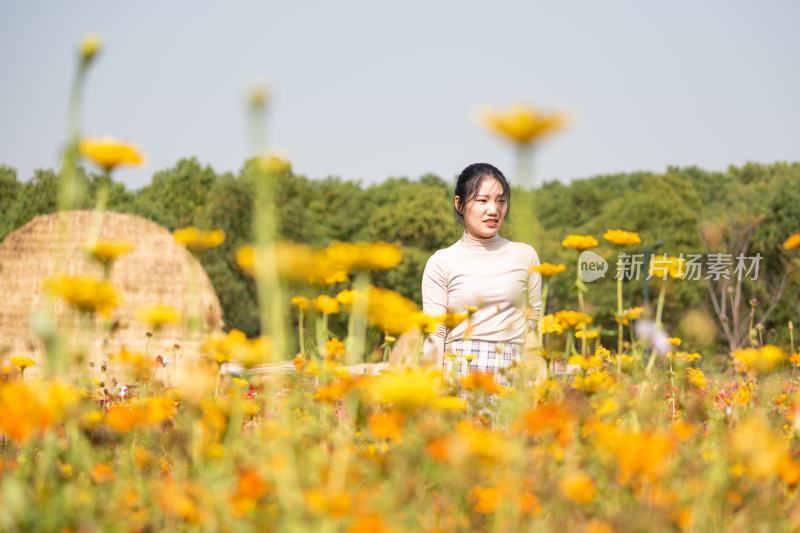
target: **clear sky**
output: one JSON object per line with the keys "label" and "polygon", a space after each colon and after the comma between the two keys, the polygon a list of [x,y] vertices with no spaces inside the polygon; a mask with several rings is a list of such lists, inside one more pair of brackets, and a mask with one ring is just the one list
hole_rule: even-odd
{"label": "clear sky", "polygon": [[480,104],[501,107],[520,100],[546,109],[571,108],[574,125],[539,145],[534,170],[539,180],[566,180],[622,171],[664,171],[669,164],[723,170],[731,163],[800,161],[800,1],[704,1],[447,1],[425,0],[250,1],[140,0],[136,2],[4,0],[0,5],[0,163],[17,168],[19,180],[28,180],[36,168],[55,168],[65,134],[66,104],[80,37],[89,32],[100,32],[106,43],[90,73],[83,106],[82,131],[89,136],[111,136],[136,143],[149,159],[142,169],[121,169],[114,175],[132,190],[148,184],[153,173],[174,165],[180,158],[194,156],[218,171],[239,171],[247,154],[245,95],[252,82],[263,79],[271,89],[268,142],[288,153],[296,172],[315,179],[333,175],[373,184],[393,175],[414,178],[431,171],[449,180],[470,162],[487,161],[512,172],[512,149],[476,125],[473,112]]}

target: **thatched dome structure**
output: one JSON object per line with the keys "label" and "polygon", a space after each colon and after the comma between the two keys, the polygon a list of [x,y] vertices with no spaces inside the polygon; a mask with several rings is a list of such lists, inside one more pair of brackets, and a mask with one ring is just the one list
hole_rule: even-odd
{"label": "thatched dome structure", "polygon": [[[132,351],[147,352],[148,358],[161,354],[181,364],[197,357],[197,346],[204,332],[218,331],[222,329],[221,308],[217,296],[203,268],[182,245],[176,242],[166,228],[138,216],[113,212],[71,211],[36,217],[26,225],[8,235],[0,244],[0,298],[0,360],[6,365],[12,355],[26,355],[41,363],[44,356],[43,343],[31,332],[31,316],[41,316],[50,299],[43,286],[44,280],[56,273],[103,276],[103,267],[83,252],[84,243],[96,232],[99,239],[128,240],[133,246],[133,250],[117,259],[110,269],[110,279],[121,294],[121,303],[110,313],[115,329],[103,331],[97,319],[87,326],[86,321],[81,326],[78,314],[61,301],[55,301],[53,306],[55,321],[60,331],[72,332],[72,349],[82,347],[97,369],[112,354],[124,347]],[[185,316],[199,316],[201,325],[188,337],[184,324],[166,325],[151,338],[147,336],[148,326],[138,322],[134,316],[138,308],[159,303],[174,307]],[[170,381],[173,371],[165,369],[157,370]],[[35,365],[25,375],[38,373]]]}

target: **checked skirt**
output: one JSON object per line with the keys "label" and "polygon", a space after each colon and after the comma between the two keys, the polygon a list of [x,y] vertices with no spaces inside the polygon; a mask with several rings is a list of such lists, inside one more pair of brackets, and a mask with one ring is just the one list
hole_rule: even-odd
{"label": "checked skirt", "polygon": [[459,340],[446,343],[443,364],[443,375],[446,380],[458,379],[469,374],[483,373],[492,375],[498,385],[508,387],[512,385],[502,371],[510,366],[512,362],[521,360],[522,350],[522,345],[513,343],[499,343],[488,341],[466,340]]}

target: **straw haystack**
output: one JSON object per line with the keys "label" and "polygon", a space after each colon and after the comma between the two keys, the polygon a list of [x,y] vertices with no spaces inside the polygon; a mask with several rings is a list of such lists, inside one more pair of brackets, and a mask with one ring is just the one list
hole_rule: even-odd
{"label": "straw haystack", "polygon": [[[147,354],[148,359],[161,355],[177,364],[155,370],[159,379],[171,381],[181,368],[198,356],[197,348],[204,332],[222,330],[220,303],[203,268],[181,244],[176,243],[166,228],[138,216],[113,212],[71,211],[35,217],[30,223],[8,235],[0,245],[0,296],[4,302],[0,307],[0,361],[6,365],[12,355],[26,355],[41,363],[44,356],[43,344],[30,329],[31,318],[41,323],[48,309],[52,309],[57,327],[71,338],[72,351],[83,352],[95,364],[89,374],[99,373],[100,364],[122,348]],[[112,311],[110,321],[117,327],[109,333],[97,318],[88,323],[61,301],[53,301],[44,290],[43,281],[57,272],[73,275],[92,274],[103,277],[103,267],[83,254],[83,245],[94,233],[100,239],[127,240],[134,246],[131,252],[120,257],[113,263],[110,273],[111,280],[122,296],[121,304]],[[200,316],[201,327],[189,337],[183,324],[165,326],[149,339],[147,326],[136,321],[135,313],[138,308],[159,303],[175,307],[185,316]],[[26,375],[37,373],[40,364],[26,371]]]}

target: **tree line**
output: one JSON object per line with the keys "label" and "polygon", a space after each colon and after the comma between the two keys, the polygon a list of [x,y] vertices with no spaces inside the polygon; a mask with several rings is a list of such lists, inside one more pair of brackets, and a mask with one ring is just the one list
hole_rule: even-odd
{"label": "tree line", "polygon": [[[597,322],[612,328],[616,306],[616,261],[619,253],[637,254],[657,244],[654,254],[680,255],[718,253],[760,255],[758,280],[732,280],[723,287],[724,280],[675,280],[669,285],[664,314],[667,327],[680,331],[680,320],[688,309],[702,309],[721,330],[719,297],[728,298],[734,290],[743,302],[751,303],[755,324],[779,295],[780,299],[763,324],[763,335],[783,339],[786,322],[799,319],[797,259],[781,247],[786,238],[800,231],[800,163],[748,164],[717,173],[696,168],[670,168],[664,173],[638,172],[599,176],[567,182],[547,182],[533,192],[537,230],[534,245],[542,261],[565,264],[568,270],[552,279],[548,310],[575,308],[573,282],[577,274],[577,251],[560,246],[567,234],[591,234],[601,242],[594,250],[609,261],[606,277],[587,285],[586,301]],[[291,173],[278,183],[278,233],[282,239],[321,247],[335,241],[361,241],[382,240],[400,245],[404,259],[396,269],[374,274],[373,283],[393,289],[420,303],[419,285],[426,260],[436,250],[450,245],[461,235],[452,216],[454,180],[429,174],[416,179],[390,178],[372,186],[334,177],[318,180]],[[150,184],[132,192],[119,183],[111,183],[107,209],[140,215],[172,230],[187,226],[225,230],[226,243],[200,256],[222,304],[226,328],[237,328],[252,336],[259,331],[254,283],[236,267],[235,251],[252,240],[254,186],[244,167],[238,174],[218,173],[193,158],[179,160],[175,166],[155,173]],[[38,215],[57,211],[58,176],[53,170],[37,170],[29,181],[20,182],[14,169],[0,165],[0,240]],[[80,169],[78,181],[82,191],[78,208],[91,209],[99,186],[107,177]],[[637,231],[643,243],[620,251],[601,237],[607,229]],[[625,281],[625,308],[641,304],[644,298],[646,272],[638,280]],[[512,191],[511,211],[501,235],[511,238],[520,233],[514,201],[520,191]],[[647,282],[651,301],[661,286],[652,279]],[[714,341],[725,346],[725,336],[720,333]]]}

